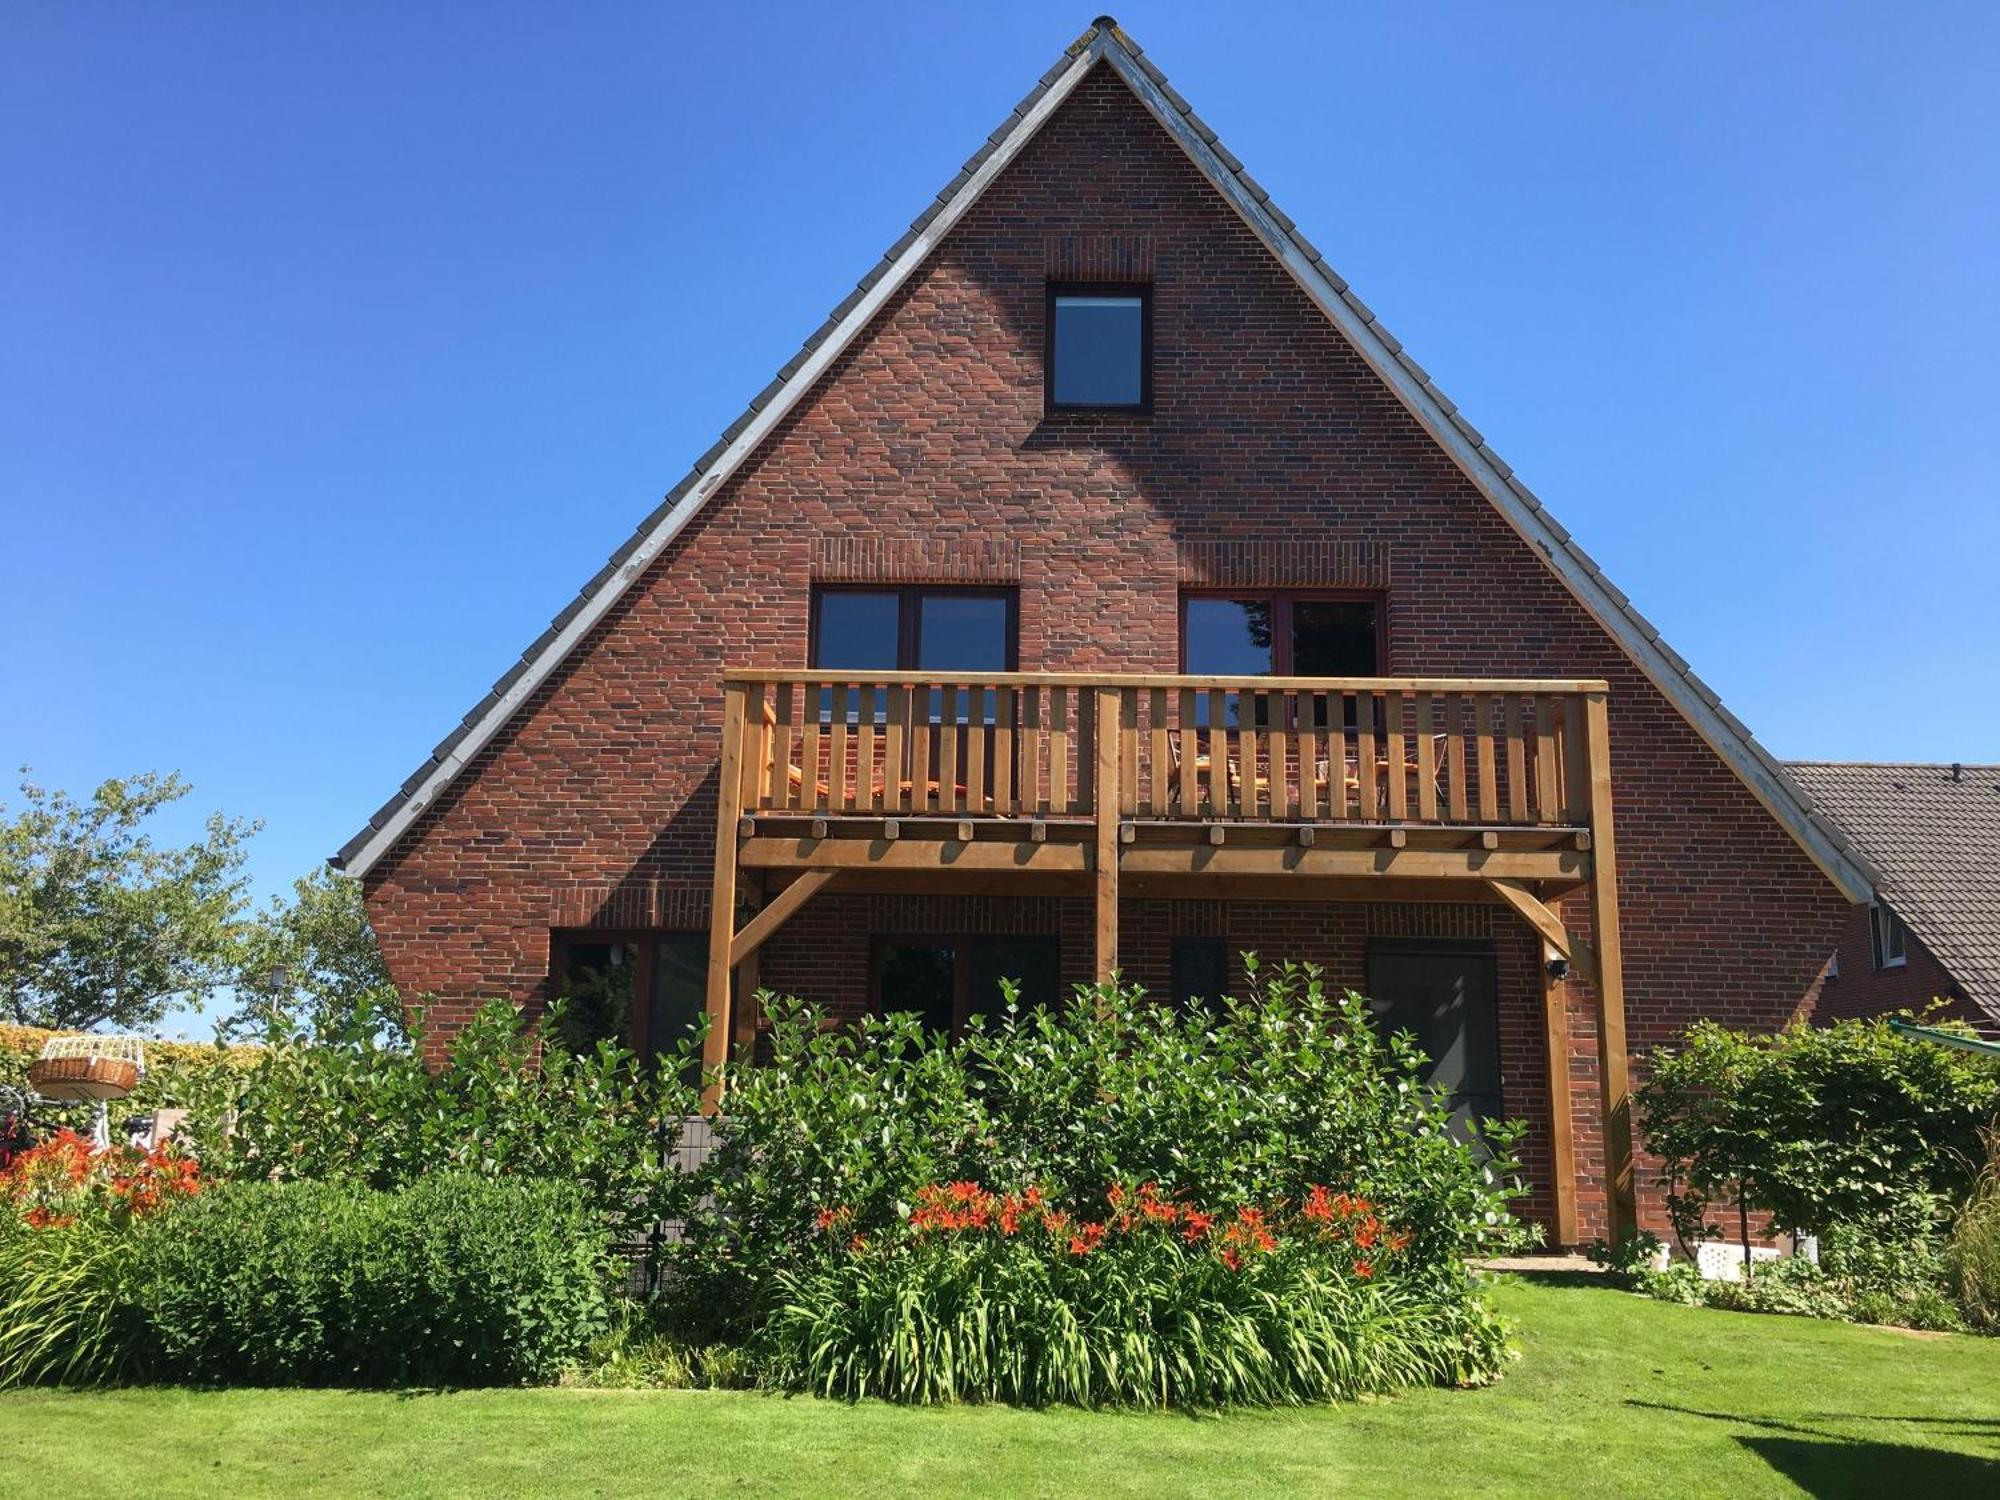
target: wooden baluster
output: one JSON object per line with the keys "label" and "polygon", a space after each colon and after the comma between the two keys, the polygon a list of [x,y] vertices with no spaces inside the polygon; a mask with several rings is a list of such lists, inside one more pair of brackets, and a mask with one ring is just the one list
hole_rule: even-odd
{"label": "wooden baluster", "polygon": [[960,725],[959,688],[950,684],[940,687],[940,743],[938,782],[939,811],[956,812],[959,806]]}
{"label": "wooden baluster", "polygon": [[1212,819],[1224,818],[1229,811],[1228,736],[1226,725],[1226,694],[1219,690],[1210,690],[1207,695],[1208,707],[1207,741],[1208,749],[1208,816]]}
{"label": "wooden baluster", "polygon": [[1416,734],[1417,816],[1424,821],[1435,822],[1438,816],[1436,749],[1436,703],[1431,693],[1421,693],[1416,700]]}
{"label": "wooden baluster", "polygon": [[[1120,795],[1118,812],[1120,816],[1133,816],[1140,810],[1139,793],[1139,765],[1138,694],[1136,689],[1126,688],[1118,692],[1119,718],[1117,729],[1119,736]],[[1110,732],[1110,726],[1100,726],[1100,732]]]}
{"label": "wooden baluster", "polygon": [[1046,740],[1043,688],[1038,684],[1022,689],[1020,740],[1020,797],[1023,810],[1031,814],[1042,814],[1048,812],[1049,802],[1043,791],[1042,762]]}
{"label": "wooden baluster", "polygon": [[1500,820],[1498,796],[1497,751],[1494,730],[1494,716],[1504,710],[1504,700],[1497,697],[1479,697],[1473,699],[1478,763],[1479,818],[1482,823],[1493,824]]}
{"label": "wooden baluster", "polygon": [[1198,816],[1201,796],[1199,777],[1196,720],[1196,695],[1192,690],[1182,689],[1178,695],[1178,808],[1180,817],[1192,821]]}
{"label": "wooden baluster", "polygon": [[967,752],[965,758],[965,796],[961,802],[967,811],[983,814],[990,810],[990,794],[988,784],[988,752],[991,735],[987,705],[988,688],[975,684],[967,689]]}
{"label": "wooden baluster", "polygon": [[1168,748],[1167,693],[1163,688],[1153,688],[1149,694],[1150,763],[1147,769],[1147,782],[1150,793],[1150,811],[1156,817],[1165,818],[1170,810],[1170,753]]}
{"label": "wooden baluster", "polygon": [[1345,692],[1333,692],[1326,696],[1326,709],[1327,816],[1335,821],[1349,818],[1347,711],[1350,698]]}
{"label": "wooden baluster", "polygon": [[1525,701],[1517,695],[1508,695],[1503,706],[1505,737],[1506,741],[1507,813],[1509,822],[1522,823],[1529,821],[1528,791],[1526,756],[1527,713]]}
{"label": "wooden baluster", "polygon": [[897,685],[887,688],[885,742],[883,761],[883,810],[892,814],[906,810],[909,773],[908,744],[911,710],[911,690],[906,686]]}
{"label": "wooden baluster", "polygon": [[934,778],[931,690],[927,685],[911,688],[911,724],[909,734],[908,810],[914,814],[921,814],[931,809],[931,785]]}
{"label": "wooden baluster", "polygon": [[1363,821],[1378,821],[1382,816],[1382,805],[1379,797],[1376,746],[1374,694],[1366,692],[1356,693],[1357,725],[1357,777],[1359,786],[1358,815]]}
{"label": "wooden baluster", "polygon": [[785,681],[776,685],[773,712],[776,721],[773,730],[771,754],[771,783],[768,794],[770,806],[780,809],[798,807],[800,791],[791,781],[790,772],[794,757],[794,685]]}
{"label": "wooden baluster", "polygon": [[746,811],[758,808],[762,802],[762,787],[768,775],[769,728],[764,711],[767,689],[764,684],[750,684],[745,693],[745,722],[740,751],[738,806]]}
{"label": "wooden baluster", "polygon": [[879,690],[865,683],[857,689],[857,716],[859,720],[856,738],[856,802],[865,811],[876,811],[880,806],[881,782],[876,769],[877,723],[877,697]]}
{"label": "wooden baluster", "polygon": [[1533,699],[1536,722],[1536,818],[1539,823],[1550,824],[1558,821],[1558,768],[1555,744],[1556,722],[1556,702],[1547,695],[1538,695]]}
{"label": "wooden baluster", "polygon": [[1066,813],[1072,808],[1069,782],[1071,739],[1070,719],[1071,707],[1071,690],[1066,687],[1051,687],[1050,748],[1050,810],[1059,816]]}
{"label": "wooden baluster", "polygon": [[1293,816],[1293,801],[1289,786],[1289,738],[1286,722],[1289,705],[1287,697],[1284,693],[1267,693],[1263,695],[1265,715],[1269,813],[1273,819],[1284,819]]}
{"label": "wooden baluster", "polygon": [[993,811],[999,816],[1010,816],[1015,810],[1015,739],[1014,730],[1016,689],[1010,686],[995,688],[993,747]]}
{"label": "wooden baluster", "polygon": [[1321,744],[1320,734],[1321,698],[1317,695],[1303,694],[1298,697],[1299,713],[1297,736],[1298,786],[1301,817],[1306,820],[1318,820],[1320,807],[1319,767]]}
{"label": "wooden baluster", "polygon": [[802,808],[822,811],[825,805],[822,790],[825,784],[820,767],[820,750],[824,731],[823,726],[824,709],[821,695],[827,690],[817,685],[809,685],[804,688],[806,720],[801,753],[801,762],[803,775],[801,788]]}
{"label": "wooden baluster", "polygon": [[1447,733],[1445,744],[1447,759],[1447,794],[1448,816],[1452,822],[1465,822],[1468,816],[1467,778],[1464,715],[1468,700],[1452,694],[1444,702]]}
{"label": "wooden baluster", "polygon": [[833,686],[831,698],[831,728],[828,751],[828,768],[829,804],[836,812],[850,809],[848,773],[849,730],[848,721],[849,688],[845,683]]}
{"label": "wooden baluster", "polygon": [[1384,753],[1388,783],[1387,806],[1388,817],[1394,821],[1404,821],[1408,817],[1406,707],[1403,694],[1399,691],[1388,694],[1386,701],[1388,726]]}

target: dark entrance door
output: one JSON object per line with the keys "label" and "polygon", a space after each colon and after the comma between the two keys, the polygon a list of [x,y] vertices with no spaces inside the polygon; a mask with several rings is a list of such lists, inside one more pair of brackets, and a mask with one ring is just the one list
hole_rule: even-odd
{"label": "dark entrance door", "polygon": [[1447,1089],[1458,1125],[1469,1133],[1479,1118],[1500,1116],[1502,1083],[1498,1045],[1497,956],[1490,940],[1370,939],[1367,956],[1368,992],[1378,1023],[1387,1032],[1409,1030],[1429,1059],[1423,1079]]}

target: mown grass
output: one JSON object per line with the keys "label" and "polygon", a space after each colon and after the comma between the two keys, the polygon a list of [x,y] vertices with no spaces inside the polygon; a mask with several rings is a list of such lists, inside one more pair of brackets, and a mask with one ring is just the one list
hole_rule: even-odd
{"label": "mown grass", "polygon": [[1663,1305],[1590,1284],[1510,1281],[1498,1290],[1500,1306],[1517,1324],[1523,1357],[1494,1389],[1427,1392],[1360,1406],[1204,1417],[976,1408],[919,1410],[723,1392],[639,1393],[535,1389],[429,1394],[149,1389],[98,1393],[23,1392],[0,1396],[0,1493],[77,1496],[284,1495],[945,1495],[1234,1496],[1276,1494],[1601,1496],[1623,1494],[2000,1494],[2000,1340],[1913,1337],[1885,1330]]}

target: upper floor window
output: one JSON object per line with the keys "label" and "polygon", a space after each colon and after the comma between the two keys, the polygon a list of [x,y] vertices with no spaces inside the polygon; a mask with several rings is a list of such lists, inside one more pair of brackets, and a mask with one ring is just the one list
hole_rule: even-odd
{"label": "upper floor window", "polygon": [[1013,670],[1016,662],[1017,592],[1011,588],[827,586],[814,591],[810,646],[810,668],[859,672],[908,671],[983,673]]}
{"label": "upper floor window", "polygon": [[1364,595],[1298,591],[1232,591],[1224,593],[1193,593],[1183,596],[1182,653],[1185,672],[1206,676],[1251,676],[1370,677],[1378,675],[1381,658],[1382,609],[1379,598]]}
{"label": "upper floor window", "polygon": [[1874,965],[1878,970],[1906,966],[1906,931],[1901,921],[1886,905],[1877,902],[1870,909]]}
{"label": "upper floor window", "polygon": [[1126,284],[1095,285],[1051,283],[1048,289],[1045,386],[1048,411],[1096,410],[1144,412],[1151,407],[1151,287]]}

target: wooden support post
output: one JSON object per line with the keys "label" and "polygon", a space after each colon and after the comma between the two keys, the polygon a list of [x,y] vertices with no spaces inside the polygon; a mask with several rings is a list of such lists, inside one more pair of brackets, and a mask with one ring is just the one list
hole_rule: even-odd
{"label": "wooden support post", "polygon": [[1095,825],[1094,893],[1095,897],[1095,978],[1101,983],[1111,981],[1117,969],[1120,780],[1121,774],[1120,740],[1124,734],[1118,689],[1101,687],[1096,690],[1094,811]]}
{"label": "wooden support post", "polygon": [[1552,1179],[1558,1245],[1569,1249],[1579,1243],[1576,1197],[1574,1136],[1570,1090],[1569,1032],[1565,987],[1550,978],[1549,963],[1557,955],[1553,947],[1545,943],[1537,945],[1543,959],[1539,977],[1544,1016],[1548,1085],[1550,1091]]}
{"label": "wooden support post", "polygon": [[[756,996],[760,986],[759,952],[754,948],[735,962],[731,1047],[734,1055],[743,1056],[754,1048],[759,1012]],[[748,873],[743,878],[746,894],[754,897],[759,916],[763,915],[763,899],[765,892],[765,877],[760,873]],[[648,1001],[636,996],[634,1001],[641,1006]]]}
{"label": "wooden support post", "polygon": [[741,757],[747,689],[740,683],[725,683],[714,862],[711,886],[711,922],[705,1005],[708,1027],[703,1046],[703,1113],[714,1114],[720,1110],[724,1081],[724,1071],[731,1040],[731,945],[734,937],[738,878],[738,820],[741,792]]}
{"label": "wooden support post", "polygon": [[1596,690],[1586,695],[1585,714],[1588,749],[1589,820],[1593,841],[1592,876],[1589,887],[1596,963],[1593,990],[1596,997],[1604,1139],[1611,1214],[1611,1238],[1614,1243],[1636,1231],[1636,1190],[1618,896],[1606,693]]}

